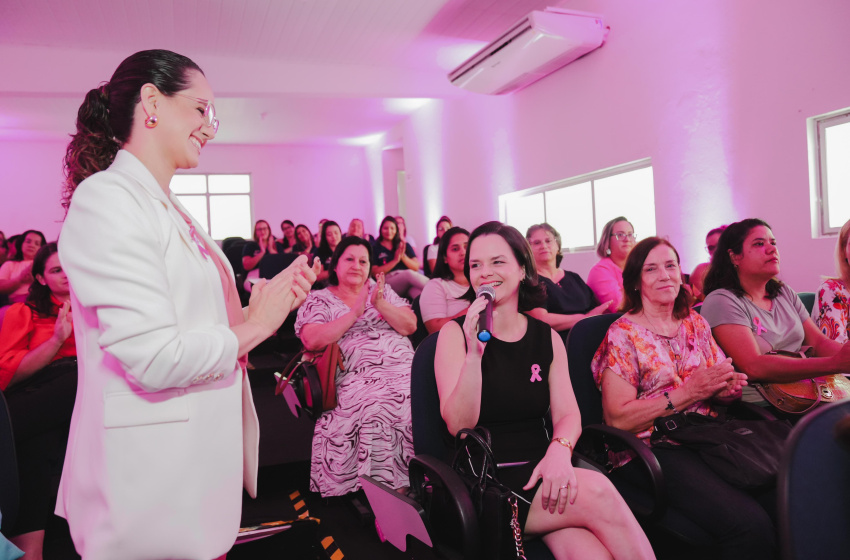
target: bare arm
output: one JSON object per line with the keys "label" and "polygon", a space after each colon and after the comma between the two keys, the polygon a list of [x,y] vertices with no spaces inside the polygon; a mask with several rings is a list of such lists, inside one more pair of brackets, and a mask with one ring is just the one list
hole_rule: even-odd
{"label": "bare arm", "polygon": [[31,264],[23,268],[17,275],[7,279],[0,279],[0,294],[11,294],[22,286],[31,284],[34,280],[31,271]]}
{"label": "bare arm", "polygon": [[420,262],[416,256],[410,257],[407,255],[405,250],[407,246],[404,242],[401,247],[400,260],[408,269],[416,271],[420,270]]}
{"label": "bare arm", "polygon": [[54,328],[54,332],[52,337],[27,353],[21,360],[16,371],[9,382],[10,387],[26,379],[49,364],[73,331],[73,325],[70,310],[70,305],[67,301],[60,310]]}
{"label": "bare arm", "polygon": [[435,360],[435,373],[440,402],[440,411],[450,433],[454,436],[461,428],[472,428],[477,425],[480,414],[482,379],[481,363],[485,344],[478,341],[476,335],[478,315],[486,306],[486,298],[480,296],[468,308],[463,328],[453,322],[446,324],[440,332],[437,345]]}
{"label": "bare arm", "polygon": [[566,314],[550,313],[543,307],[532,309],[528,314],[546,323],[556,331],[562,331],[570,329],[579,321],[585,318],[597,315],[604,313],[612,302],[607,301],[592,309],[587,314]]}
{"label": "bare arm", "polygon": [[[847,344],[841,345],[826,339],[831,345],[817,339],[823,336],[808,318],[804,323],[805,338],[803,342],[812,343],[819,357],[800,359],[785,356],[761,354],[751,328],[742,325],[724,324],[713,328],[712,333],[718,344],[733,361],[736,369],[746,374],[752,382],[791,382],[826,374],[850,372],[850,348]],[[819,352],[832,352],[836,344],[840,349],[831,355],[821,356]]]}
{"label": "bare arm", "polygon": [[[606,424],[634,433],[638,433],[651,427],[655,418],[672,414],[673,410],[668,409],[667,399],[662,397],[637,399],[637,389],[619,376],[611,369],[607,367],[602,374],[602,394],[604,419]],[[682,411],[696,402],[710,399],[723,392],[732,384],[738,387],[747,378],[742,374],[734,372],[731,363],[731,359],[727,358],[713,366],[708,367],[703,364],[694,372],[687,382],[677,388],[668,390],[668,395],[673,405],[678,411]]]}
{"label": "bare arm", "polygon": [[447,317],[432,319],[424,322],[426,328],[430,334],[438,331],[447,323],[458,317],[463,316],[467,313],[468,306],[451,317]]}
{"label": "bare arm", "polygon": [[393,329],[403,336],[407,336],[416,332],[417,322],[415,314],[409,306],[398,307],[388,302],[384,297],[385,277],[382,273],[377,276],[377,283],[372,292],[371,299],[371,303]]}
{"label": "bare arm", "polygon": [[256,251],[253,256],[242,256],[242,263],[245,270],[248,271],[253,270],[257,266],[264,255],[265,255],[266,251],[260,242],[260,249],[257,253]]}

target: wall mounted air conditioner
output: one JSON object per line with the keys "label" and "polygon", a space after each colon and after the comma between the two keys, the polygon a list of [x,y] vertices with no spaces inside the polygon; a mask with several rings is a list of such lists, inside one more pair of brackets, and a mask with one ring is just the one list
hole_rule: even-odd
{"label": "wall mounted air conditioner", "polygon": [[531,84],[552,72],[601,46],[605,42],[609,30],[600,16],[573,11],[549,9],[545,11],[533,11],[453,71],[448,76],[452,84],[476,93],[491,94],[501,94],[513,92]]}

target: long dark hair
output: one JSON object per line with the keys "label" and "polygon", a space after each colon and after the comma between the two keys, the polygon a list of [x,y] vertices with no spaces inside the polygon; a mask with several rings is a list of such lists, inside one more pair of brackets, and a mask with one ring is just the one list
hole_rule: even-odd
{"label": "long dark hair", "polygon": [[379,233],[378,231],[379,236],[378,243],[384,239],[381,230],[383,229],[383,225],[387,222],[393,223],[396,227],[396,231],[395,235],[391,241],[392,245],[392,250],[393,252],[397,251],[401,240],[400,236],[400,232],[397,220],[391,216],[387,216],[380,222]]}
{"label": "long dark hair", "polygon": [[469,238],[469,232],[465,229],[461,227],[453,227],[446,231],[440,240],[436,262],[433,272],[433,278],[440,278],[446,280],[453,280],[454,274],[451,270],[446,261],[447,254],[449,246],[453,237],[459,234],[465,235]]}
{"label": "long dark hair", "polygon": [[42,232],[35,230],[28,230],[23,233],[17,236],[14,241],[16,250],[14,257],[10,260],[17,261],[23,261],[23,255],[22,250],[23,244],[29,234],[37,234],[41,239],[41,247],[44,247],[46,244],[46,239]]}
{"label": "long dark hair", "polygon": [[52,242],[42,246],[37,253],[33,261],[32,272],[34,279],[29,288],[29,292],[25,302],[30,308],[38,314],[45,317],[57,316],[51,297],[51,290],[47,285],[39,282],[36,276],[45,276],[46,262],[50,257],[58,252],[58,248],[57,243]]}
{"label": "long dark hair", "polygon": [[62,203],[67,212],[74,191],[80,182],[91,175],[110,166],[121,146],[130,139],[136,104],[140,102],[142,86],[151,82],[163,95],[170,96],[189,87],[189,71],[194,70],[203,73],[199,66],[187,57],[165,50],[148,50],[135,53],[120,63],[109,82],[89,91],[78,111],[75,133],[66,150],[64,161],[65,179]]}
{"label": "long dark hair", "polygon": [[341,257],[345,250],[354,245],[363,246],[366,250],[370,266],[372,261],[372,246],[368,241],[362,238],[354,236],[346,236],[339,243],[333,253],[328,269],[329,273],[328,280],[329,284],[335,286],[339,285],[339,279],[335,270]]}
{"label": "long dark hair", "polygon": [[[759,226],[763,226],[772,229],[770,225],[761,219],[751,218],[731,224],[722,232],[704,282],[704,291],[706,295],[717,289],[726,289],[739,297],[744,297],[746,292],[741,285],[737,270],[731,260],[730,251],[736,255],[741,255],[743,251],[743,244],[746,238],[753,229]],[[771,278],[766,284],[766,294],[769,299],[775,299],[779,294],[783,283],[775,278]]]}
{"label": "long dark hair", "polygon": [[337,222],[331,220],[327,220],[322,225],[320,237],[319,246],[316,253],[323,262],[326,259],[331,258],[334,251],[331,250],[326,238],[326,232],[329,227],[335,226],[339,229],[341,234],[341,229]]}
{"label": "long dark hair", "polygon": [[[445,222],[449,224],[451,230],[452,226],[453,228],[453,223],[449,217],[444,215],[440,217],[435,227],[439,228],[440,223]],[[442,238],[436,235],[432,244],[438,244]]]}
{"label": "long dark hair", "polygon": [[[643,266],[650,252],[660,245],[666,245],[672,249],[676,257],[676,262],[680,264],[680,257],[674,246],[667,240],[657,237],[649,237],[636,244],[630,252],[623,269],[623,282],[624,298],[620,310],[626,313],[637,313],[644,309],[640,291]],[[682,284],[675,300],[672,314],[675,319],[682,319],[688,316],[690,312],[691,297],[685,289]]]}
{"label": "long dark hair", "polygon": [[[534,259],[528,242],[516,228],[497,221],[491,221],[483,224],[476,228],[470,236],[464,264],[464,275],[470,280],[470,250],[476,238],[483,235],[498,235],[504,239],[511,249],[519,265],[524,271],[525,275],[519,286],[519,294],[518,311],[526,312],[532,309],[545,306],[546,300],[546,291],[544,285],[539,282]],[[460,299],[465,299],[471,302],[475,300],[475,292],[470,281],[470,289]]]}
{"label": "long dark hair", "polygon": [[296,242],[295,246],[293,250],[299,252],[306,250],[307,248],[298,238],[298,232],[299,228],[303,228],[308,232],[310,240],[311,245],[310,246],[311,249],[315,249],[313,242],[313,237],[312,233],[309,228],[304,224],[298,224],[295,228]]}

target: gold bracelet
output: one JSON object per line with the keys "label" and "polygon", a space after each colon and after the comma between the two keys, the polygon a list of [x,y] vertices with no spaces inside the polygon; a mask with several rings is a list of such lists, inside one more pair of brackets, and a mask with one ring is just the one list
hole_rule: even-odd
{"label": "gold bracelet", "polygon": [[559,437],[554,437],[556,438],[552,438],[552,442],[556,442],[565,447],[569,448],[571,452],[573,451],[573,447],[571,443],[567,438]]}

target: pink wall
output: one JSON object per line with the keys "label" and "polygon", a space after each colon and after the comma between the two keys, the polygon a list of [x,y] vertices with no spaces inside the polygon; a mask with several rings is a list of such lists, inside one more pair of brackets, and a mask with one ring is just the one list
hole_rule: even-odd
{"label": "pink wall", "polygon": [[[657,231],[679,247],[686,271],[704,259],[704,233],[714,226],[752,216],[762,217],[772,224],[783,254],[783,278],[798,291],[815,291],[821,274],[832,274],[834,238],[812,239],[811,231],[805,118],[849,106],[850,74],[844,72],[850,41],[845,25],[850,19],[850,3],[839,0],[819,2],[816,10],[791,0],[762,3],[727,0],[621,2],[616,0],[575,0],[567,7],[603,14],[612,30],[606,46],[515,95],[495,98],[468,93],[463,99],[438,102],[422,109],[403,125],[406,167],[411,179],[407,195],[412,233],[420,237],[439,214],[446,213],[467,228],[498,217],[497,196],[651,156],[656,184]],[[565,265],[585,276],[596,257],[591,253],[566,255]]]}
{"label": "pink wall", "polygon": [[7,237],[31,229],[41,230],[49,241],[54,240],[58,237],[64,213],[60,201],[63,180],[62,163],[67,142],[59,141],[0,141],[0,188],[3,194],[0,204],[0,229]]}
{"label": "pink wall", "polygon": [[[362,217],[370,231],[380,218],[373,203],[373,183],[365,149],[361,147],[261,146],[219,145],[211,144],[206,147],[197,171],[204,173],[252,173],[254,219],[267,219],[276,231],[281,221],[288,218],[297,223],[304,223],[315,232],[319,218],[336,219],[344,230],[353,217]],[[7,236],[32,228],[41,229],[49,239],[55,239],[59,233],[64,212],[59,204],[62,179],[62,164],[66,143],[62,141],[0,141],[0,184],[6,193],[0,209],[0,228]]]}

